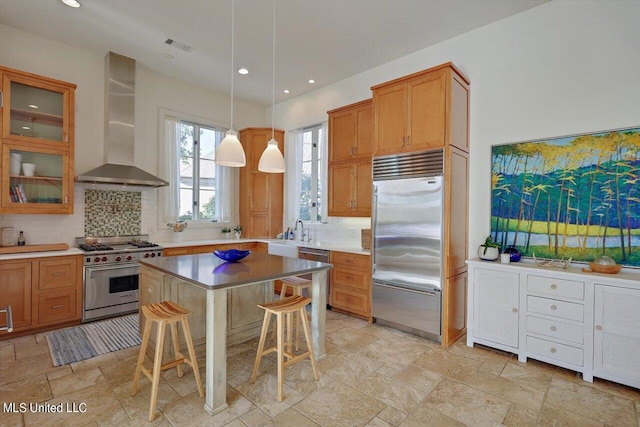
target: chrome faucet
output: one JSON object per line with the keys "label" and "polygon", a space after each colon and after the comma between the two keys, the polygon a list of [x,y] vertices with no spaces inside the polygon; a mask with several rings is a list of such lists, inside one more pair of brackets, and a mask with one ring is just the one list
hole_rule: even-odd
{"label": "chrome faucet", "polygon": [[303,241],[304,241],[305,234],[304,229],[304,225],[302,221],[303,220],[297,219],[295,224],[294,231],[297,231],[297,227],[299,222],[301,226],[301,236],[300,240]]}

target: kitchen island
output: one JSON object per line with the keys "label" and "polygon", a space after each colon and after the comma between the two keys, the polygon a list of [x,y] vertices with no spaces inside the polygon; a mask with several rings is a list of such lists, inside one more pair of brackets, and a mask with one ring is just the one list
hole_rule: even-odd
{"label": "kitchen island", "polygon": [[199,325],[204,324],[203,332],[206,344],[205,411],[214,414],[226,409],[226,357],[227,335],[241,339],[250,339],[254,330],[256,306],[258,302],[270,301],[273,297],[273,280],[310,273],[312,277],[311,336],[316,359],[325,355],[326,289],[326,276],[331,264],[260,253],[253,253],[239,263],[226,263],[209,253],[140,260],[140,305],[166,299],[170,299],[193,312],[190,321],[195,342]]}

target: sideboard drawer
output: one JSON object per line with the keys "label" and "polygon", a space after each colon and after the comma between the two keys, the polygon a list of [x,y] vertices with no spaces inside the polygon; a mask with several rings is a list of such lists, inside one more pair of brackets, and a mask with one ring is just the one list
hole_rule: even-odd
{"label": "sideboard drawer", "polygon": [[527,290],[530,292],[541,293],[559,297],[564,297],[582,300],[584,299],[584,282],[538,276],[533,275],[529,275],[527,279]]}
{"label": "sideboard drawer", "polygon": [[582,349],[537,338],[530,336],[526,337],[527,352],[548,358],[572,364],[578,366],[583,366],[583,351]]}
{"label": "sideboard drawer", "polygon": [[530,312],[566,319],[582,322],[584,319],[584,306],[581,304],[572,303],[546,298],[531,296],[527,296],[527,311]]}
{"label": "sideboard drawer", "polygon": [[527,316],[527,332],[533,333],[572,342],[579,344],[584,344],[584,327],[555,320],[551,320],[533,316]]}

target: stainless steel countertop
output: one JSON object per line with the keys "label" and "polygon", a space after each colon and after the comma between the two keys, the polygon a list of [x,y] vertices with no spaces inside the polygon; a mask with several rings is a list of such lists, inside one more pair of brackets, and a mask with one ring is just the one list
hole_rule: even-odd
{"label": "stainless steel countertop", "polygon": [[277,279],[285,277],[331,269],[332,265],[327,263],[284,257],[262,253],[252,253],[240,262],[234,263],[224,262],[212,254],[188,255],[141,260],[140,264],[183,279],[206,289],[218,289]]}

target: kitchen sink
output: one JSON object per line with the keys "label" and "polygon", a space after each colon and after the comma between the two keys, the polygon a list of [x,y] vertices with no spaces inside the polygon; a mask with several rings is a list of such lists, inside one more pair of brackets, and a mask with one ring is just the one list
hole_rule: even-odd
{"label": "kitchen sink", "polygon": [[268,242],[268,254],[297,258],[298,256],[298,248],[299,244],[295,241],[283,241],[279,242]]}

